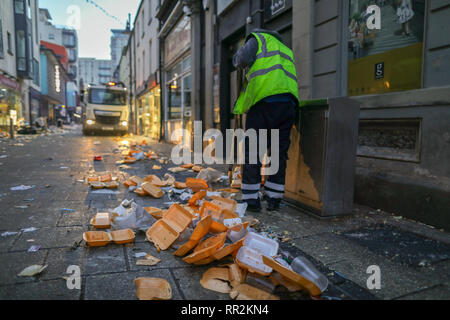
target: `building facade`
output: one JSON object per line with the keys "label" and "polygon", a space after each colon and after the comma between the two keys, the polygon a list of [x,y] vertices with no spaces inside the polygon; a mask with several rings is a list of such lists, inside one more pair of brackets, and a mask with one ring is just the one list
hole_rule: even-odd
{"label": "building facade", "polygon": [[396,16],[402,1],[389,1],[377,2],[380,9],[380,29],[370,30],[367,24],[367,1],[293,1],[293,13],[299,19],[293,19],[293,39],[297,70],[300,76],[300,95],[302,99],[311,99],[340,96],[349,96],[361,103],[355,189],[355,202],[382,209],[436,226],[448,228],[450,224],[448,213],[450,182],[450,166],[447,160],[450,156],[449,134],[450,96],[450,39],[447,35],[450,27],[450,2],[434,0],[428,1],[412,0],[412,12],[405,16]]}
{"label": "building facade", "polygon": [[69,112],[69,107],[67,107],[66,99],[67,85],[69,78],[66,71],[67,67],[68,56],[64,57],[57,53],[66,49],[62,46],[58,46],[60,50],[55,50],[55,44],[45,46],[45,42],[41,49],[40,65],[41,71],[41,93],[42,101],[41,116],[47,118],[48,124],[56,125],[55,124],[61,110],[65,109]]}
{"label": "building facade", "polygon": [[[256,28],[275,30],[280,33],[285,44],[293,49],[299,82],[299,92],[301,100],[341,97],[348,97],[361,103],[354,201],[448,229],[450,222],[448,215],[450,182],[450,166],[446,160],[450,158],[449,131],[450,63],[449,54],[450,2],[439,0],[411,0],[412,8],[408,11],[402,7],[402,1],[324,0],[317,1],[269,0],[254,1],[248,0],[163,0],[155,13],[160,25],[158,33],[160,51],[161,115],[161,140],[179,142],[186,138],[172,139],[172,132],[182,127],[192,134],[192,123],[196,120],[203,120],[203,129],[216,128],[222,131],[234,127],[235,118],[232,112],[238,95],[238,75],[232,64],[232,56],[241,47],[252,30]],[[130,78],[134,98],[132,102],[140,109],[138,95],[146,79],[142,74],[143,62],[148,63],[142,44],[148,28],[145,21],[138,16],[129,42],[131,55]],[[302,143],[298,126],[293,131],[293,148]],[[290,161],[289,166],[297,167],[306,165]],[[368,10],[369,5],[377,5],[375,12]],[[294,184],[286,187],[298,192]],[[139,10],[146,10],[142,3]]]}
{"label": "building facade", "polygon": [[80,83],[82,82],[84,86],[91,84],[96,85],[105,84],[111,81],[111,60],[107,60],[91,58],[79,58],[78,62],[78,66]]}
{"label": "building facade", "polygon": [[158,37],[159,23],[155,16],[159,6],[159,1],[143,0],[140,5],[134,22],[133,53],[133,58],[135,66],[135,79],[136,79],[134,91],[135,95],[137,122],[137,133],[145,135],[154,140],[159,140],[161,133],[161,113],[160,96],[161,92],[159,70],[159,41]]}
{"label": "building facade", "polygon": [[119,75],[114,73],[119,65],[124,47],[127,46],[130,33],[130,29],[128,24],[127,29],[122,30],[116,29],[112,29],[111,32],[112,34],[110,43],[111,57],[111,72],[112,70],[111,79],[117,79]]}
{"label": "building facade", "polygon": [[17,78],[20,85],[20,101],[22,114],[20,124],[33,124],[34,120],[39,117],[40,106],[41,102],[40,97],[40,86],[39,63],[40,56],[39,49],[38,15],[39,5],[37,0],[32,1],[24,0],[15,0],[13,1],[2,1],[2,6],[11,11],[2,11],[2,15],[9,15],[14,18],[14,29],[10,30],[13,32],[10,36],[11,40],[15,43],[13,55],[15,57],[16,73]]}
{"label": "building facade", "polygon": [[14,10],[13,1],[2,1],[0,4],[0,130],[9,131],[10,127],[10,118],[13,118],[13,125],[18,125],[19,119],[23,119],[22,105],[21,100],[21,88],[20,81],[17,76],[15,52],[15,30],[13,10]]}

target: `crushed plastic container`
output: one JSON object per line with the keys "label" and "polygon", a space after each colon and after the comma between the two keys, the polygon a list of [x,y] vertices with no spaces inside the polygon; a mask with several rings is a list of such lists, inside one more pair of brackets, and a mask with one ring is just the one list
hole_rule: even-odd
{"label": "crushed plastic container", "polygon": [[253,232],[249,232],[247,236],[244,241],[244,245],[240,248],[236,256],[236,261],[238,265],[247,270],[254,273],[257,273],[264,276],[268,276],[272,272],[272,268],[263,263],[263,255],[270,257],[277,255],[278,250],[279,246],[278,242],[267,238]]}
{"label": "crushed plastic container", "polygon": [[328,281],[325,276],[324,276],[314,268],[311,263],[304,258],[299,258],[296,263],[296,270],[298,271],[291,270],[293,266],[293,263],[290,265],[291,269],[284,266],[277,261],[267,256],[263,256],[263,260],[264,264],[272,268],[286,278],[299,285],[308,292],[311,296],[319,296],[326,289],[328,285]]}
{"label": "crushed plastic container", "polygon": [[327,288],[329,283],[327,278],[322,273],[318,271],[312,263],[304,257],[299,256],[292,261],[291,267],[293,271],[301,275],[306,278],[310,281],[316,284],[316,285],[323,293]]}

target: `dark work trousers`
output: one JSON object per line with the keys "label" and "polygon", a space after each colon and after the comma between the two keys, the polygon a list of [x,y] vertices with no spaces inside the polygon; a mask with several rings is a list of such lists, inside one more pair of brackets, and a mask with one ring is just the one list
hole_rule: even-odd
{"label": "dark work trousers", "polygon": [[[290,135],[296,116],[296,105],[291,102],[272,102],[268,103],[263,101],[255,105],[248,111],[246,121],[246,130],[255,129],[259,140],[259,129],[268,129],[267,136],[268,155],[270,156],[271,140],[270,129],[279,129],[279,171],[274,175],[269,176],[265,184],[265,192],[270,200],[279,202],[283,197],[285,186],[285,182],[286,168],[290,143]],[[259,191],[261,187],[261,169],[262,165],[259,158],[259,142],[258,149],[257,164],[250,164],[250,154],[248,137],[245,144],[245,164],[243,165],[242,182],[242,187],[243,199],[250,204],[259,204]]]}

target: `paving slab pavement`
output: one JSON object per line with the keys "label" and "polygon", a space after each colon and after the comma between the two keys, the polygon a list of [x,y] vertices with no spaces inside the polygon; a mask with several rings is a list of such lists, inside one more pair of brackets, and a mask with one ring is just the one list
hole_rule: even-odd
{"label": "paving slab pavement", "polygon": [[[88,223],[95,213],[115,208],[125,199],[134,199],[141,206],[165,207],[170,200],[167,194],[161,199],[142,198],[120,186],[117,194],[96,194],[81,182],[90,172],[109,171],[120,179],[134,175],[144,176],[155,174],[162,177],[172,165],[149,160],[138,162],[125,169],[116,163],[120,158],[119,142],[124,139],[106,136],[84,137],[76,126],[65,132],[46,136],[18,137],[14,143],[7,139],[0,139],[0,154],[8,154],[7,158],[1,159],[0,172],[2,179],[0,186],[0,234],[13,231],[18,234],[0,237],[0,299],[73,299],[96,300],[101,299],[136,300],[133,280],[138,277],[162,277],[170,282],[176,300],[230,299],[229,295],[216,293],[202,288],[199,281],[203,274],[210,266],[195,267],[187,264],[173,254],[173,249],[159,253],[146,239],[144,233],[138,232],[134,243],[126,245],[110,245],[98,248],[88,247],[81,241],[83,231],[92,230]],[[450,299],[450,262],[449,257],[450,235],[446,232],[372,208],[356,205],[352,216],[338,219],[320,220],[284,202],[277,212],[246,213],[261,221],[255,230],[278,240],[282,250],[307,257],[328,277],[330,284],[324,295],[336,299]],[[72,265],[80,266],[82,278],[82,290],[69,290],[66,284],[67,268]],[[367,289],[367,268],[372,265],[380,266],[381,273],[381,290]],[[135,253],[145,252],[163,260],[156,266],[137,266]],[[29,278],[17,277],[20,271],[32,264],[49,265],[42,274]],[[389,238],[389,243],[384,242],[378,226],[399,229],[402,236]],[[149,148],[169,158],[173,145],[159,143],[150,143]],[[282,299],[310,299],[302,293],[291,294],[279,287],[276,292]],[[403,251],[394,252],[393,248],[400,248],[404,244],[413,264],[399,258]],[[370,244],[352,239],[352,234],[367,233]],[[430,246],[413,247],[414,238],[410,233],[422,239]],[[11,192],[11,188],[20,185],[35,185],[31,190]],[[197,175],[192,172],[173,174],[180,181]],[[439,255],[420,265],[426,254],[435,250]],[[27,251],[31,245],[40,245],[40,251],[32,253]],[[93,162],[93,155],[104,155],[104,162]],[[143,137],[126,137],[131,141],[142,141]],[[25,232],[21,229],[35,227],[37,231]],[[214,168],[225,171],[225,166],[216,164]],[[153,170],[153,164],[161,165],[162,170]],[[421,251],[415,255],[411,248]],[[383,247],[393,252],[384,253]]]}

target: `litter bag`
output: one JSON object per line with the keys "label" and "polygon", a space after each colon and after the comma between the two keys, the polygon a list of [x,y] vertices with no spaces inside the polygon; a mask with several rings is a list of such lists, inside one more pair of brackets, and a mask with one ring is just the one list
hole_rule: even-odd
{"label": "litter bag", "polygon": [[157,220],[152,216],[145,211],[143,207],[135,203],[134,201],[124,200],[119,207],[113,209],[111,216],[111,227],[117,230],[126,229],[141,230],[145,231],[153,225]]}

